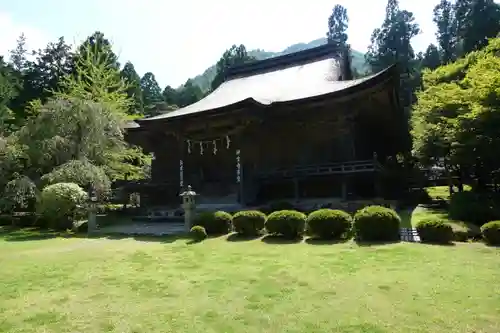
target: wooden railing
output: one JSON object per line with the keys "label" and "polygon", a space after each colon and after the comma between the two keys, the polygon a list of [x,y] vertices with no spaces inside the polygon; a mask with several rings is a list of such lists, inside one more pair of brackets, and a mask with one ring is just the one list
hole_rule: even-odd
{"label": "wooden railing", "polygon": [[259,173],[257,176],[258,179],[279,178],[289,178],[309,176],[316,176],[338,174],[344,174],[366,172],[373,172],[381,169],[381,167],[376,160],[361,160],[357,161],[354,161],[335,163],[316,165],[303,165],[286,168],[282,168],[264,171]]}

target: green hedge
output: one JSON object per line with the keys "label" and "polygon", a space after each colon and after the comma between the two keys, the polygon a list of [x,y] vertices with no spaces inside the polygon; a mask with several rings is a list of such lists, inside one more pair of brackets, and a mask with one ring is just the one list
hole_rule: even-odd
{"label": "green hedge", "polygon": [[220,235],[229,233],[232,229],[232,217],[229,213],[221,211],[215,212],[203,212],[196,216],[194,220],[194,225],[202,226],[206,231],[207,235]]}
{"label": "green hedge", "polygon": [[265,224],[266,229],[270,234],[279,235],[284,237],[293,239],[299,237],[304,233],[306,220],[306,215],[300,212],[291,210],[283,210],[274,212],[269,215]]}
{"label": "green hedge", "polygon": [[321,209],[311,213],[307,218],[306,223],[308,232],[311,236],[326,239],[339,239],[346,238],[349,236],[352,226],[352,222],[353,220],[350,214],[340,210],[326,209]]}
{"label": "green hedge", "polygon": [[487,244],[492,245],[500,245],[500,221],[494,221],[484,224],[481,228],[481,232],[484,239]]}
{"label": "green hedge", "polygon": [[445,221],[437,219],[429,219],[427,220],[423,220],[418,223],[416,227],[418,233],[422,242],[427,243],[437,243],[446,244],[451,242],[454,238],[454,234],[452,226]]}
{"label": "green hedge", "polygon": [[480,226],[489,221],[500,219],[500,208],[498,203],[499,199],[497,195],[489,193],[478,193],[471,191],[466,191],[464,192],[455,193],[451,196],[449,208],[449,214],[451,219],[473,223]]}
{"label": "green hedge", "polygon": [[266,220],[266,215],[260,211],[253,210],[249,211],[241,211],[237,213],[233,216],[233,226],[235,231],[239,234],[247,236],[254,236],[259,234],[264,229]]}
{"label": "green hedge", "polygon": [[355,213],[353,227],[356,240],[361,241],[395,241],[400,240],[400,228],[401,220],[398,214],[392,209],[381,206],[368,206]]}

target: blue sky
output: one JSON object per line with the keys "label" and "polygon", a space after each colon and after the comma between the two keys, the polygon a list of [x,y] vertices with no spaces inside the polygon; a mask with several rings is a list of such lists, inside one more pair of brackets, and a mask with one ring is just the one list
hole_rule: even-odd
{"label": "blue sky", "polygon": [[[245,44],[248,49],[260,48],[271,51],[279,51],[294,43],[307,42],[325,35],[327,27],[327,20],[334,5],[338,3],[346,6],[350,18],[349,41],[354,49],[364,52],[369,44],[371,32],[383,22],[386,0],[339,0],[335,1],[317,0],[302,1],[264,0],[240,1],[218,0],[184,0],[180,1],[156,0],[16,0],[0,0],[0,55],[5,55],[14,47],[17,36],[24,31],[30,48],[42,48],[50,41],[63,35],[71,44],[78,43],[96,30],[102,31],[113,43],[121,62],[132,61],[140,75],[148,71],[153,72],[162,87],[166,85],[178,86],[216,62],[224,51],[233,44]],[[439,0],[400,0],[401,8],[413,11],[423,32],[412,42],[417,50],[423,50],[431,42],[435,41],[435,29],[432,19],[432,10]]]}

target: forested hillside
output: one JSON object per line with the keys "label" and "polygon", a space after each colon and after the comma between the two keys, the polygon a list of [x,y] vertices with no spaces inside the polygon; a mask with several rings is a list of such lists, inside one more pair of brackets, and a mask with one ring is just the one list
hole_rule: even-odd
{"label": "forested hillside", "polygon": [[[248,55],[258,60],[261,60],[278,56],[296,52],[323,45],[327,43],[327,38],[320,38],[307,43],[300,43],[294,44],[279,52],[271,52],[259,49],[248,51]],[[191,79],[194,84],[200,87],[202,91],[206,91],[210,89],[211,83],[216,74],[216,65],[214,65],[205,70],[203,73]],[[359,73],[365,73],[369,71],[369,68],[365,60],[363,53],[352,49],[352,67]]]}

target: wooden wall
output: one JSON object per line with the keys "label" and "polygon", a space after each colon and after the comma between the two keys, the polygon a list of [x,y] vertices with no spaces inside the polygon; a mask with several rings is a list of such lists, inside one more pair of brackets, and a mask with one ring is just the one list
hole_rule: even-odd
{"label": "wooden wall", "polygon": [[[390,137],[392,113],[388,92],[383,90],[369,96],[340,103],[325,103],[321,105],[296,107],[290,110],[268,109],[263,112],[248,110],[246,112],[213,118],[194,120],[186,119],[178,129],[176,135],[167,135],[161,125],[148,132],[149,147],[154,151],[156,159],[153,163],[152,176],[154,182],[170,182],[179,185],[179,159],[184,161],[184,183],[195,185],[210,180],[234,185],[236,176],[236,149],[241,149],[242,166],[244,170],[244,181],[251,181],[252,176],[260,171],[301,165],[322,164],[334,162],[371,159],[374,151],[381,151],[394,139]],[[213,154],[211,145],[204,146],[204,154],[200,155],[199,148],[194,142],[188,155],[186,139],[196,137],[197,140],[223,139],[227,133],[240,126],[242,130],[230,135],[230,148],[226,150],[224,142],[219,141],[217,154]]]}

